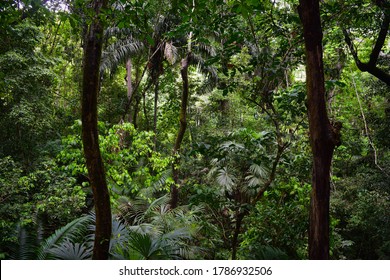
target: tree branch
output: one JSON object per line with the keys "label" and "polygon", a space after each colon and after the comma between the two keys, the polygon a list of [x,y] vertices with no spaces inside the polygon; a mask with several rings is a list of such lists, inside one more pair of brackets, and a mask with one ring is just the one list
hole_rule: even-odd
{"label": "tree branch", "polygon": [[369,62],[367,63],[370,65],[375,66],[377,62],[380,52],[385,42],[387,34],[388,34],[390,22],[390,13],[385,12],[385,16],[382,23],[375,45],[371,53]]}
{"label": "tree branch", "polygon": [[380,52],[384,44],[389,30],[390,22],[390,13],[385,10],[385,16],[382,23],[375,45],[370,55],[370,60],[366,63],[362,62],[358,57],[358,55],[351,38],[347,30],[343,29],[344,38],[347,45],[352,55],[359,70],[363,72],[367,72],[374,76],[383,82],[390,86],[390,75],[381,69],[376,66]]}

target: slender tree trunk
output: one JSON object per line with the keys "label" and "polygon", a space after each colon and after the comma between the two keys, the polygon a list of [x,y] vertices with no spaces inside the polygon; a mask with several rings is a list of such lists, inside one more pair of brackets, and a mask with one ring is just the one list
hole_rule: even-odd
{"label": "slender tree trunk", "polygon": [[157,148],[157,123],[158,105],[159,87],[159,76],[157,76],[157,78],[155,82],[154,97],[154,113],[153,122],[154,140],[154,149],[156,152]]}
{"label": "slender tree trunk", "polygon": [[313,157],[312,188],[310,210],[309,249],[309,259],[329,259],[329,211],[330,189],[330,170],[333,153],[335,147],[339,142],[339,131],[341,127],[334,128],[331,124],[328,117],[326,108],[323,66],[322,31],[320,17],[319,0],[300,0],[299,11],[304,33],[306,58],[306,75],[307,101],[309,125],[310,143],[312,150]]}
{"label": "slender tree trunk", "polygon": [[135,129],[137,126],[137,120],[138,112],[139,108],[140,96],[136,90],[138,89],[141,77],[140,76],[141,72],[140,74],[139,60],[135,71],[135,87],[133,91],[133,97],[135,100],[134,109],[133,107],[133,112],[129,112],[129,122],[134,124]]}
{"label": "slender tree trunk", "polygon": [[149,122],[149,118],[146,105],[146,90],[144,90],[142,94],[143,111],[145,122],[146,131],[147,129],[148,131],[150,127]]}
{"label": "slender tree trunk", "polygon": [[245,210],[242,212],[239,211],[241,210],[237,210],[236,213],[236,219],[235,228],[232,241],[232,260],[236,260],[237,256],[237,251],[239,243],[238,237],[241,231],[242,223],[244,218],[249,214],[249,210]]}
{"label": "slender tree trunk", "polygon": [[[129,105],[130,108],[131,104],[133,97],[133,93],[132,74],[132,63],[131,59],[128,59],[126,63],[126,72],[127,90],[127,101]],[[129,112],[128,121],[131,122],[132,118],[131,112],[130,114]]]}
{"label": "slender tree trunk", "polygon": [[94,0],[93,7],[95,11],[95,16],[88,29],[85,40],[83,67],[82,104],[82,138],[85,158],[94,198],[96,217],[96,224],[93,254],[93,259],[108,259],[109,253],[109,245],[111,234],[111,213],[109,193],[107,186],[102,158],[100,152],[98,139],[97,120],[97,97],[99,89],[99,72],[102,49],[103,31],[103,25],[99,18],[101,10],[107,7],[107,0]]}
{"label": "slender tree trunk", "polygon": [[141,97],[137,92],[137,95],[135,97],[135,101],[133,114],[131,119],[130,122],[131,123],[135,126],[133,127],[137,129],[138,125],[137,123],[138,123],[139,104],[140,104]]}
{"label": "slender tree trunk", "polygon": [[179,130],[176,138],[175,143],[173,150],[174,161],[172,169],[173,175],[174,183],[171,187],[171,199],[170,204],[171,208],[177,207],[179,196],[178,186],[179,176],[178,172],[179,156],[178,154],[180,150],[181,145],[187,126],[187,111],[189,92],[188,69],[190,61],[191,54],[189,52],[186,57],[181,61],[181,75],[183,84],[183,88],[181,100],[181,104],[179,120],[180,124]]}

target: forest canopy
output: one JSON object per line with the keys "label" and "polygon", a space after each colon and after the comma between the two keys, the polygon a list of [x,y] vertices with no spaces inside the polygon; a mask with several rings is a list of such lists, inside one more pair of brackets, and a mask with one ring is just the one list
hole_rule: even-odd
{"label": "forest canopy", "polygon": [[0,259],[284,259],[390,259],[390,42],[389,38],[390,0],[343,1],[339,0],[142,0],[7,0],[0,2],[0,170]]}

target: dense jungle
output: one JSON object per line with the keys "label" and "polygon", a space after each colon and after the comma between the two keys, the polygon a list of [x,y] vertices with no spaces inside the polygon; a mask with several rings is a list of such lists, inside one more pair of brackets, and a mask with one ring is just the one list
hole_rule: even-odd
{"label": "dense jungle", "polygon": [[217,260],[390,259],[390,1],[386,0],[142,0],[2,0],[0,7],[0,259],[113,259],[137,260],[166,259]]}

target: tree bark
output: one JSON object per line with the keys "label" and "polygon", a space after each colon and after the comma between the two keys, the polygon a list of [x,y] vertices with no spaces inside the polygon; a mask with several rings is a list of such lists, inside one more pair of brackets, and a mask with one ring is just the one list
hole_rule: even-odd
{"label": "tree bark", "polygon": [[93,192],[96,216],[96,224],[93,254],[92,259],[108,259],[109,253],[109,245],[111,234],[111,217],[110,198],[105,176],[104,167],[99,147],[97,124],[97,97],[99,89],[99,72],[102,49],[103,31],[103,24],[99,18],[101,10],[107,7],[107,0],[94,0],[93,7],[95,11],[95,15],[88,29],[85,40],[83,67],[82,106],[82,137],[85,159],[91,185]]}
{"label": "tree bark", "polygon": [[232,243],[232,260],[236,260],[237,256],[237,252],[239,243],[238,237],[241,231],[243,220],[246,216],[250,214],[249,210],[245,210],[242,212],[239,211],[241,210],[237,210],[236,213],[236,218],[235,229],[233,234]]}
{"label": "tree bark", "polygon": [[328,117],[326,108],[323,63],[322,34],[319,5],[319,0],[299,0],[299,13],[303,27],[305,45],[306,61],[306,80],[310,143],[313,155],[312,188],[310,208],[309,249],[309,259],[329,259],[329,211],[330,189],[330,170],[333,153],[335,147],[339,142],[339,131],[340,127],[334,128],[331,124]]}
{"label": "tree bark", "polygon": [[190,62],[190,58],[191,54],[189,52],[186,57],[182,59],[181,64],[181,75],[183,84],[183,88],[181,100],[181,104],[179,120],[180,124],[179,130],[176,138],[175,143],[173,150],[174,161],[172,169],[173,175],[174,183],[171,187],[171,197],[170,204],[171,208],[176,208],[178,203],[178,199],[179,193],[177,185],[179,180],[178,169],[179,159],[178,154],[180,150],[181,145],[187,126],[187,111],[189,92],[188,69]]}

